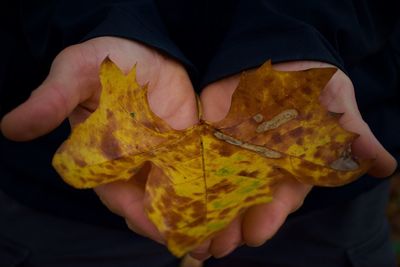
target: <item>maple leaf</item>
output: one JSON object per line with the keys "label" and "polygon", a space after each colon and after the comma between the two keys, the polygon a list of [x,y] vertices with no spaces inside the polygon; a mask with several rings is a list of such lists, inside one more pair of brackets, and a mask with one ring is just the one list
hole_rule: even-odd
{"label": "maple leaf", "polygon": [[66,182],[77,188],[90,188],[113,181],[131,179],[146,161],[150,161],[164,172],[147,180],[145,190],[145,208],[149,218],[166,238],[168,248],[176,256],[183,255],[225,227],[245,209],[254,205],[272,201],[275,186],[289,177],[311,185],[336,186],[350,182],[366,172],[371,164],[369,160],[356,160],[351,157],[350,145],[358,135],[343,130],[338,123],[340,115],[331,113],[322,107],[319,102],[320,92],[335,72],[335,68],[319,68],[293,72],[274,71],[269,61],[255,71],[242,74],[239,85],[233,95],[230,111],[222,121],[212,123],[202,120],[195,126],[182,131],[174,130],[152,112],[147,101],[147,87],[137,84],[135,67],[125,76],[114,63],[107,58],[102,64],[100,73],[102,92],[98,108],[85,121],[74,128],[70,136],[54,155],[53,165]]}

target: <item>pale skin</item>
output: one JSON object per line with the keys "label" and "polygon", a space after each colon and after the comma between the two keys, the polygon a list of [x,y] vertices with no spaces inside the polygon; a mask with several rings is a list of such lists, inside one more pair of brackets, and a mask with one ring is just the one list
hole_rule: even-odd
{"label": "pale skin", "polygon": [[[137,62],[137,78],[140,85],[149,82],[149,103],[155,113],[176,129],[184,129],[198,122],[195,94],[185,69],[176,61],[148,47],[133,41],[112,37],[99,37],[65,49],[54,60],[49,74],[45,81],[34,91],[29,99],[4,116],[1,122],[1,130],[4,136],[14,141],[25,141],[33,139],[50,132],[68,118],[72,127],[83,121],[96,109],[100,91],[100,85],[98,77],[99,65],[107,55],[121,68],[126,72]],[[240,245],[260,246],[273,236],[284,222],[288,215],[299,208],[312,187],[293,180],[288,180],[280,185],[276,192],[273,203],[259,205],[249,208],[226,228],[191,252],[192,257],[204,259],[210,256],[222,257],[227,255]],[[340,120],[341,126],[360,135],[351,148],[356,156],[364,158],[375,158],[374,164],[368,173],[377,177],[387,177],[395,170],[396,161],[384,148],[374,136],[362,118],[358,110],[351,81],[340,69],[331,80],[321,94],[320,101],[330,111],[344,114]],[[125,182],[116,182],[100,186],[94,189],[104,204],[113,212],[125,218],[128,227],[134,231],[161,243],[165,242],[162,236],[148,219],[143,209],[143,185],[148,175],[162,175],[158,169],[147,166],[136,175],[135,179]],[[223,118],[228,112],[232,95],[239,81],[239,75],[235,75],[206,86],[200,96],[205,120],[217,121]],[[299,70],[317,67],[327,67],[332,66],[325,63],[309,61],[292,61],[273,65],[276,70]]]}

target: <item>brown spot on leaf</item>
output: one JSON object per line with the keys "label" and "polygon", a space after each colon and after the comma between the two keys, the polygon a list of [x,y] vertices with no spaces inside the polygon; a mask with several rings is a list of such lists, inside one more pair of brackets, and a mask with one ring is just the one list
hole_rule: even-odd
{"label": "brown spot on leaf", "polygon": [[58,166],[63,170],[66,171],[67,169],[67,167],[63,164],[62,163]]}
{"label": "brown spot on leaf", "polygon": [[307,86],[305,86],[302,88],[302,92],[307,95],[311,95],[312,94],[312,90]]}
{"label": "brown spot on leaf", "polygon": [[258,194],[246,197],[244,200],[244,202],[251,202],[259,198],[264,197],[267,195],[264,193],[260,193]]}
{"label": "brown spot on leaf", "polygon": [[241,171],[237,174],[240,176],[242,176],[255,178],[259,175],[259,171],[257,170],[250,172],[248,172],[244,170]]}
{"label": "brown spot on leaf", "polygon": [[305,128],[305,135],[311,136],[314,132],[314,130],[313,129],[309,127],[310,128]]}
{"label": "brown spot on leaf", "polygon": [[180,247],[189,247],[189,246],[194,244],[197,240],[197,238],[184,234],[177,232],[173,232],[168,231],[166,234],[167,239],[172,240],[176,243],[179,244]]}
{"label": "brown spot on leaf", "polygon": [[228,213],[229,215],[229,212],[233,209],[232,207],[228,207],[228,208],[223,209],[218,216],[220,219],[221,219],[225,218]]}
{"label": "brown spot on leaf", "polygon": [[298,138],[297,140],[296,138],[296,143],[297,145],[302,146],[304,143],[304,139],[302,138]]}
{"label": "brown spot on leaf", "polygon": [[314,157],[316,158],[320,158],[322,155],[321,151],[319,150],[318,150],[314,153]]}
{"label": "brown spot on leaf", "polygon": [[191,202],[190,207],[192,208],[192,212],[191,214],[192,218],[205,217],[206,207],[203,201],[198,200]]}
{"label": "brown spot on leaf", "polygon": [[188,227],[196,227],[205,223],[205,217],[200,217],[202,218],[199,218],[191,222],[186,226]]}
{"label": "brown spot on leaf", "polygon": [[114,170],[114,167],[111,163],[110,161],[110,164],[105,165],[105,168],[109,170]]}
{"label": "brown spot on leaf", "polygon": [[175,211],[170,209],[169,211],[164,213],[166,225],[167,225],[172,228],[176,228],[179,222],[181,222],[183,219],[182,215],[179,213]]}
{"label": "brown spot on leaf", "polygon": [[118,140],[114,137],[112,128],[108,128],[107,130],[103,132],[101,139],[100,148],[104,156],[109,159],[117,159],[122,154],[120,146]]}
{"label": "brown spot on leaf", "polygon": [[220,146],[219,153],[220,155],[224,157],[228,157],[232,155],[235,151],[234,148],[230,145],[222,145],[224,146]]}
{"label": "brown spot on leaf", "polygon": [[208,194],[207,197],[207,201],[210,202],[211,202],[216,199],[220,197],[216,194]]}
{"label": "brown spot on leaf", "polygon": [[114,115],[112,111],[109,109],[107,109],[106,112],[106,116],[108,120],[110,120],[114,119]]}
{"label": "brown spot on leaf", "polygon": [[164,208],[166,209],[170,209],[172,207],[173,201],[172,197],[168,194],[163,194],[161,198],[161,203],[162,203]]}
{"label": "brown spot on leaf", "polygon": [[289,132],[289,135],[295,138],[300,138],[298,137],[302,136],[303,132],[304,132],[303,127],[298,127],[294,129]]}
{"label": "brown spot on leaf", "polygon": [[101,180],[110,179],[114,179],[118,177],[115,175],[110,174],[106,173],[96,173],[96,174]]}
{"label": "brown spot on leaf", "polygon": [[232,155],[235,151],[232,145],[221,143],[212,143],[211,145],[211,149],[215,151],[218,151],[218,154],[224,157],[228,157]]}
{"label": "brown spot on leaf", "polygon": [[77,158],[73,158],[74,161],[78,166],[83,167],[87,166],[87,164],[84,160]]}
{"label": "brown spot on leaf", "polygon": [[174,157],[175,161],[180,162],[182,161],[182,157],[178,156],[180,155],[175,155]]}
{"label": "brown spot on leaf", "polygon": [[271,137],[272,142],[276,144],[278,144],[282,142],[282,138],[280,134],[278,133],[274,133]]}
{"label": "brown spot on leaf", "polygon": [[271,76],[267,76],[269,77],[265,77],[263,80],[263,82],[264,86],[268,87],[273,82],[274,78]]}
{"label": "brown spot on leaf", "polygon": [[147,212],[150,214],[155,212],[155,210],[153,206],[149,205],[147,205],[145,209],[146,209],[146,213]]}
{"label": "brown spot on leaf", "polygon": [[217,194],[227,193],[231,192],[237,188],[237,186],[226,179],[225,179],[221,181],[208,188],[207,191],[210,194]]}
{"label": "brown spot on leaf", "polygon": [[299,165],[301,169],[306,170],[313,170],[311,171],[317,170],[318,166],[317,166],[314,164],[310,162],[303,160]]}

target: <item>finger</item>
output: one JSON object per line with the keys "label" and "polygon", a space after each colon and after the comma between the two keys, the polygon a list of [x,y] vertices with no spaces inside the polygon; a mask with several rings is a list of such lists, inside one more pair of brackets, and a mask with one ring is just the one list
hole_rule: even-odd
{"label": "finger", "polygon": [[242,238],[241,227],[242,221],[241,217],[238,217],[226,228],[217,234],[213,239],[210,247],[210,251],[212,255],[216,258],[220,258],[225,256],[231,253],[235,249],[242,243]]}
{"label": "finger", "polygon": [[288,215],[300,207],[309,191],[311,190],[311,186],[302,184],[292,179],[288,180],[279,185],[271,203],[257,205],[248,209],[248,211],[244,214],[242,226],[242,230],[244,242],[249,246],[260,246],[273,236],[283,224]]}
{"label": "finger", "polygon": [[333,76],[322,91],[319,99],[322,105],[328,110],[332,112],[341,114],[343,113],[361,117],[360,113],[358,109],[355,97],[353,84],[346,74],[339,69]]}
{"label": "finger", "polygon": [[373,166],[369,171],[369,174],[378,177],[386,177],[392,174],[396,168],[396,161],[376,138],[368,126],[363,120],[358,110],[355,98],[353,85],[348,77],[343,72],[338,71],[324,89],[320,98],[321,102],[329,111],[337,113],[343,113],[339,121],[342,127],[348,131],[356,133],[360,135],[352,144],[352,151],[355,156],[366,159],[375,159]]}
{"label": "finger", "polygon": [[125,218],[126,223],[131,230],[139,234],[157,241],[157,242],[163,243],[163,238],[155,227],[150,221],[147,216],[144,209],[143,200],[144,195],[143,191],[130,182],[118,181],[108,184],[99,186],[94,189],[104,204],[113,212]]}
{"label": "finger", "polygon": [[355,156],[359,158],[370,159],[374,159],[373,165],[368,172],[371,175],[377,177],[386,177],[391,175],[396,169],[397,163],[395,159],[383,146],[377,139],[372,132],[368,125],[361,119],[357,117],[345,114],[344,114],[339,121],[343,128],[351,132],[359,133],[357,134],[361,135],[353,142],[352,147],[352,152]]}
{"label": "finger", "polygon": [[190,252],[190,256],[198,260],[203,261],[209,258],[212,255],[209,253],[209,249],[211,244],[211,240],[209,239],[207,240],[206,240],[196,248]]}
{"label": "finger", "polygon": [[96,193],[104,204],[113,212],[125,218],[127,224],[130,229],[137,233],[152,239],[160,243],[163,243],[163,239],[160,233],[147,217],[144,206],[144,191],[146,180],[149,170],[150,165],[145,165],[138,174],[136,174],[130,181],[119,181],[99,186],[94,189]]}
{"label": "finger", "polygon": [[203,119],[208,121],[215,122],[223,119],[228,113],[230,108],[232,96],[239,82],[240,75],[238,74],[216,82],[206,87],[203,91],[200,97],[201,99],[203,115]]}
{"label": "finger", "polygon": [[1,123],[1,129],[3,134],[10,139],[17,141],[23,141],[32,139],[47,133],[59,125],[70,113],[77,105],[87,99],[93,94],[94,88],[99,86],[99,82],[96,78],[97,69],[87,68],[88,62],[84,58],[76,47],[74,47],[63,52],[55,59],[48,76],[44,82],[37,88],[25,102],[13,110],[4,117]]}

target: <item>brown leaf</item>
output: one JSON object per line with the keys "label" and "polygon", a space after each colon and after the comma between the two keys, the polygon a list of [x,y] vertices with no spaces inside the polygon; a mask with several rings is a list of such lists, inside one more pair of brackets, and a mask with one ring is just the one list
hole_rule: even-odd
{"label": "brown leaf", "polygon": [[338,123],[339,116],[335,116],[321,106],[318,100],[321,91],[335,72],[335,68],[324,68],[293,72],[274,71],[269,61],[257,70],[243,74],[232,99],[231,109],[225,119],[215,123],[200,120],[199,124],[183,131],[174,130],[152,112],[147,101],[147,89],[137,84],[135,68],[126,76],[108,58],[102,63],[100,75],[103,89],[98,109],[83,123],[76,127],[54,156],[53,165],[66,182],[77,188],[89,188],[114,181],[131,179],[146,161],[150,161],[159,168],[159,175],[153,176],[146,182],[145,203],[148,216],[166,238],[168,247],[177,257],[183,255],[225,227],[247,207],[272,201],[275,186],[289,177],[311,185],[332,186],[342,185],[355,179],[365,172],[371,164],[370,160],[357,161],[351,157],[350,147],[357,135],[343,130]]}

